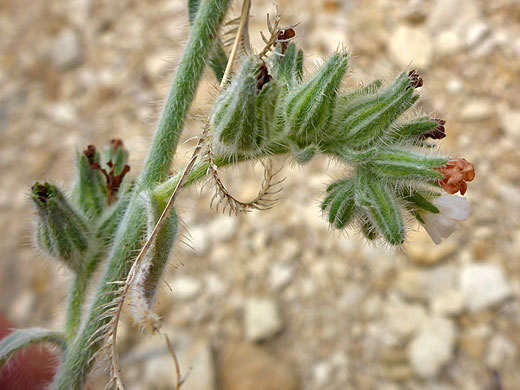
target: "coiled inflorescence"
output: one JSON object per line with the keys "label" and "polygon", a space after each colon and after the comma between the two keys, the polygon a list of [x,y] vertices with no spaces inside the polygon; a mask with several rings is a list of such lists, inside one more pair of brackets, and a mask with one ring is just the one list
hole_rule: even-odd
{"label": "coiled inflorescence", "polygon": [[[281,149],[291,155],[297,163],[306,163],[318,154],[326,154],[351,166],[348,175],[329,186],[322,208],[334,228],[340,229],[356,224],[368,239],[379,237],[391,245],[399,245],[405,241],[407,215],[412,214],[422,223],[421,212],[438,212],[431,202],[440,187],[465,190],[466,183],[455,183],[457,176],[453,173],[461,164],[456,164],[447,156],[441,154],[429,139],[437,140],[445,137],[445,121],[425,116],[404,120],[399,119],[419,100],[417,89],[423,86],[423,80],[415,70],[401,74],[387,86],[378,80],[354,92],[342,90],[341,83],[347,71],[348,55],[345,51],[334,53],[309,80],[303,80],[303,52],[293,43],[279,43],[272,59],[267,61],[255,55],[247,56],[233,80],[217,99],[213,107],[210,124],[211,134],[219,152],[231,155],[265,155]],[[463,173],[469,182],[474,176],[473,167],[463,166],[471,173]]]}

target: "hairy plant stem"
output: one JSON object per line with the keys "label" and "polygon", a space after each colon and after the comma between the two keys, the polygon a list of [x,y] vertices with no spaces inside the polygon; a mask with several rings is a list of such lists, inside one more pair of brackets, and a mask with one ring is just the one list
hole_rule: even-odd
{"label": "hairy plant stem", "polygon": [[[217,156],[214,157],[214,162],[217,167],[223,167],[237,163],[248,161],[258,160],[262,158],[267,157],[284,154],[288,152],[288,148],[285,146],[272,146],[267,153],[256,155]],[[182,172],[177,174],[156,187],[153,191],[154,197],[159,201],[165,201],[170,197],[177,185],[182,175]],[[196,164],[191,170],[184,181],[183,188],[188,186],[207,176],[208,172],[209,164],[207,161],[203,161]]]}
{"label": "hairy plant stem", "polygon": [[212,52],[215,39],[231,0],[205,0],[199,7],[184,54],[179,66],[167,100],[163,109],[141,177],[140,184],[146,188],[150,188],[167,177],[180,135],[181,135],[185,119],[194,96],[204,68]]}
{"label": "hairy plant stem", "polygon": [[[144,243],[145,225],[145,211],[139,201],[139,196],[137,192],[132,200],[116,234],[110,259],[89,312],[66,356],[64,356],[51,388],[55,390],[78,390],[83,389],[89,372],[93,365],[95,357],[101,346],[105,328],[110,319],[110,305],[116,295],[119,287],[118,282],[125,280],[137,253]],[[190,36],[157,128],[140,180],[140,188],[149,188],[166,178],[187,113],[220,26],[231,0],[205,0],[200,6]]]}
{"label": "hairy plant stem", "polygon": [[79,273],[74,276],[74,279],[70,293],[66,317],[65,330],[65,336],[68,341],[72,342],[76,336],[81,322],[81,313],[90,281],[99,264],[103,259],[106,252],[105,248],[96,251],[87,259],[85,267]]}

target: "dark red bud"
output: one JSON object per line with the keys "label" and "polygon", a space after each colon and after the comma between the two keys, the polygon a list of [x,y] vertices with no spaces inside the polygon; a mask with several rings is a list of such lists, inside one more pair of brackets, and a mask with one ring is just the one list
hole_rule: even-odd
{"label": "dark red bud", "polygon": [[93,145],[88,145],[86,149],[83,152],[88,162],[91,167],[95,164],[94,159],[96,152],[96,147]]}
{"label": "dark red bud", "polygon": [[113,139],[109,141],[112,145],[114,149],[114,152],[117,152],[118,149],[123,146],[123,141],[120,139]]}
{"label": "dark red bud", "polygon": [[256,78],[257,82],[257,90],[260,91],[263,87],[266,84],[273,78],[269,75],[267,66],[266,66],[265,62],[261,62],[263,63],[260,65],[258,73]]}
{"label": "dark red bud", "polygon": [[408,75],[410,79],[410,81],[408,87],[405,89],[407,90],[410,88],[418,88],[423,86],[423,80],[415,69],[409,72]]}

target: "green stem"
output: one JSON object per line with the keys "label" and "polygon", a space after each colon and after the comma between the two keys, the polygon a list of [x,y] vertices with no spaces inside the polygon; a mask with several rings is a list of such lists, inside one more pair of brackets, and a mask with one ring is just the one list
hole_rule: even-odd
{"label": "green stem", "polygon": [[[267,153],[258,155],[219,156],[215,156],[214,161],[216,166],[220,168],[229,165],[246,161],[258,160],[264,157],[283,154],[287,153],[287,146],[272,146]],[[159,184],[153,191],[153,194],[156,199],[166,201],[170,197],[182,175],[182,172]],[[188,175],[182,187],[187,187],[201,179],[207,175],[209,166],[208,162],[204,161],[196,164]]]}
{"label": "green stem", "polygon": [[131,265],[130,261],[135,258],[135,253],[139,251],[145,238],[146,220],[145,207],[137,195],[132,201],[121,223],[125,227],[116,234],[112,255],[104,276],[99,286],[87,317],[72,344],[66,357],[60,366],[51,389],[56,390],[79,390],[83,389],[88,374],[94,363],[94,358],[103,343],[101,338],[106,330],[104,328],[111,319],[107,312],[116,295],[119,285],[113,282],[125,280]]}
{"label": "green stem", "polygon": [[213,51],[215,39],[230,2],[230,0],[206,0],[200,6],[192,28],[191,33],[159,122],[141,177],[140,185],[146,188],[150,188],[167,177],[168,173],[184,123],[185,118],[195,94],[198,84],[203,72],[205,65]]}
{"label": "green stem", "polygon": [[71,343],[77,334],[81,321],[81,311],[84,303],[89,282],[97,267],[105,254],[105,250],[98,250],[87,260],[85,268],[80,273],[75,275],[69,298],[68,307],[66,316],[65,333],[65,338]]}
{"label": "green stem", "polygon": [[[59,368],[51,388],[53,390],[83,390],[88,375],[94,363],[94,358],[103,343],[101,338],[107,330],[106,326],[110,320],[110,316],[107,312],[116,295],[119,285],[115,283],[126,279],[132,263],[144,243],[146,223],[145,207],[137,193],[129,205],[115,238],[112,254],[85,321]],[[149,188],[166,178],[187,113],[205,65],[212,50],[213,43],[231,0],[205,0],[200,6],[185,50],[153,140],[140,180],[140,188]]]}

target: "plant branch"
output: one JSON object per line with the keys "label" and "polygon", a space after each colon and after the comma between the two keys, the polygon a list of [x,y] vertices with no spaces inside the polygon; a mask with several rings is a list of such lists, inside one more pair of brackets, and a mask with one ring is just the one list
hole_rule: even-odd
{"label": "plant branch", "polygon": [[211,55],[213,46],[220,27],[231,0],[206,0],[200,6],[193,24],[192,30],[186,47],[158,124],[146,162],[141,175],[140,184],[145,188],[149,188],[166,178],[183,128],[184,122],[195,93],[206,63]]}
{"label": "plant branch", "polygon": [[106,250],[99,250],[87,259],[85,268],[75,275],[69,298],[68,307],[66,316],[65,333],[66,339],[71,343],[76,336],[81,322],[81,314],[86,295],[88,284],[98,265],[103,259]]}
{"label": "plant branch", "polygon": [[[139,194],[135,194],[121,223],[121,227],[115,236],[111,257],[83,327],[73,343],[67,356],[62,362],[51,388],[61,390],[78,390],[83,388],[89,371],[107,333],[110,316],[114,309],[113,305],[119,295],[119,282],[126,280],[130,268],[126,262],[135,260],[135,249],[142,249],[143,241],[145,211],[139,203]],[[211,52],[212,45],[220,25],[230,4],[230,0],[206,0],[201,4],[193,25],[188,42],[155,134],[139,183],[141,188],[150,188],[167,176],[188,109],[192,101],[205,64]]]}

